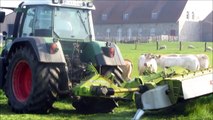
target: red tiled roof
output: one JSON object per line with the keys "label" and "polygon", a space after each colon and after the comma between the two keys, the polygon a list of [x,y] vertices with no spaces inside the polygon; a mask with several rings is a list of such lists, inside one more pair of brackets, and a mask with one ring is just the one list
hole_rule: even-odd
{"label": "red tiled roof", "polygon": [[[93,12],[94,23],[97,24],[125,24],[125,23],[129,24],[134,23],[153,23],[176,22],[180,16],[186,4],[187,0],[114,0],[116,1],[111,0],[107,1],[108,0],[94,0],[94,5],[96,6],[96,10],[94,11]],[[159,11],[158,16],[156,19],[152,19],[152,13]],[[123,20],[123,14],[126,13],[130,16],[128,16],[128,20]],[[102,20],[102,14],[107,14],[107,18],[106,21]]]}

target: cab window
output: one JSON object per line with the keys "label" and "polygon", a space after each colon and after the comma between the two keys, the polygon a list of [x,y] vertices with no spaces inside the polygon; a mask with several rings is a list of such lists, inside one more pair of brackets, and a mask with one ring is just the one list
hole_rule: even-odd
{"label": "cab window", "polygon": [[47,37],[51,37],[52,35],[52,8],[47,6],[39,6],[35,7],[29,8],[26,14],[26,15],[23,27],[22,36],[36,36]]}

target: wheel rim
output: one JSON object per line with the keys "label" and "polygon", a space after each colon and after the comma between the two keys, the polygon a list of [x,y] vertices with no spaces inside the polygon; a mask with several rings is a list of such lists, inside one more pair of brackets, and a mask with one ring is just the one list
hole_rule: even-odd
{"label": "wheel rim", "polygon": [[12,78],[13,82],[12,85],[14,94],[17,100],[21,102],[25,102],[28,98],[30,94],[32,86],[32,72],[29,65],[26,60],[22,60],[18,62],[15,67],[13,73]]}

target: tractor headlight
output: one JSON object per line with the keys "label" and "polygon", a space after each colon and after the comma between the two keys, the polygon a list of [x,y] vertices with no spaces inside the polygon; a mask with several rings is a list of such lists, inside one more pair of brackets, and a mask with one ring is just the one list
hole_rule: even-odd
{"label": "tractor headlight", "polygon": [[88,2],[87,5],[87,7],[93,7],[93,3],[92,2]]}
{"label": "tractor headlight", "polygon": [[54,4],[58,4],[60,0],[52,0],[53,5]]}
{"label": "tractor headlight", "polygon": [[63,3],[64,0],[52,0],[52,3],[55,4]]}

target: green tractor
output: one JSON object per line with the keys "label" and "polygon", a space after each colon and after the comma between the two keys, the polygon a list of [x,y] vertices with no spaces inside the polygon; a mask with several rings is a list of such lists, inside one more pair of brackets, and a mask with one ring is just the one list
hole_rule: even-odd
{"label": "green tractor", "polygon": [[[122,69],[119,67],[124,65],[124,61],[118,47],[113,43],[95,41],[95,38],[91,11],[95,9],[93,4],[90,2],[67,1],[59,0],[45,1],[31,1],[21,3],[18,8],[1,7],[7,9],[12,9],[16,14],[14,26],[13,36],[5,38],[6,44],[2,51],[0,59],[0,87],[5,93],[8,99],[8,103],[13,111],[19,113],[45,113],[51,108],[53,103],[60,97],[63,98],[65,97],[72,98],[72,103],[76,110],[82,112],[111,112],[118,104],[116,103],[127,95],[124,91],[137,91],[142,88],[137,87],[142,84],[141,79],[134,79],[131,83],[127,83],[122,77]],[[5,17],[5,13],[0,11],[0,21],[3,22]],[[135,89],[125,89],[125,86],[135,87]],[[3,36],[7,36],[6,31]]]}

